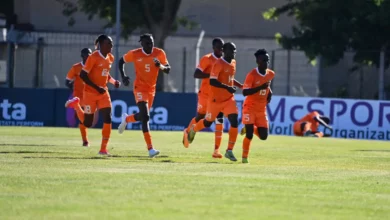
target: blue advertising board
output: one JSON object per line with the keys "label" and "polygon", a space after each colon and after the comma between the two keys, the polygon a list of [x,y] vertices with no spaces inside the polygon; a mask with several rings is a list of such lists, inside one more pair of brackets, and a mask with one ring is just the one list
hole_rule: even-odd
{"label": "blue advertising board", "polygon": [[[364,139],[390,140],[390,101],[344,99],[324,98],[273,96],[272,101],[267,107],[270,133],[278,135],[293,135],[292,124],[309,112],[316,111],[330,117],[333,130],[332,137]],[[73,109],[65,108],[63,103],[71,97],[70,89],[14,89],[0,88],[0,126],[41,126],[74,127],[78,124]],[[151,130],[183,130],[196,114],[197,94],[167,93],[157,93],[154,102],[153,107],[150,111],[151,115],[150,126]],[[118,127],[123,113],[132,114],[138,111],[132,91],[110,91],[113,109],[112,120],[114,129]],[[239,112],[239,120],[241,129],[241,112],[244,99],[243,95],[235,95]],[[140,129],[140,123],[128,124],[127,129]],[[97,117],[94,127],[101,127],[102,123]],[[228,131],[229,123],[225,120],[224,130]],[[214,131],[213,126],[206,131]]]}

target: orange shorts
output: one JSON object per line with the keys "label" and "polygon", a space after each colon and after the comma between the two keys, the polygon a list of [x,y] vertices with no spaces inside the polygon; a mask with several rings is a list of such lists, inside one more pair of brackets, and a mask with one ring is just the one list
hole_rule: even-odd
{"label": "orange shorts", "polygon": [[202,114],[205,115],[207,111],[208,97],[208,96],[202,94],[198,94],[198,99],[197,110],[198,114]]}
{"label": "orange shorts", "polygon": [[242,122],[244,125],[247,124],[253,124],[257,127],[269,128],[269,125],[267,116],[266,112],[261,112],[251,111],[247,109],[243,109],[242,116]]}
{"label": "orange shorts", "polygon": [[152,107],[154,100],[155,94],[154,90],[153,92],[148,92],[136,90],[134,90],[134,94],[136,102],[136,103],[141,102],[143,101],[148,103],[148,108],[150,109]]}
{"label": "orange shorts", "polygon": [[238,114],[238,109],[236,105],[236,102],[233,98],[223,102],[215,102],[210,99],[208,100],[207,109],[206,115],[205,118],[207,121],[214,121],[220,112],[222,112],[224,115],[226,117],[231,114]]}
{"label": "orange shorts", "polygon": [[87,114],[93,114],[98,109],[106,108],[110,108],[112,107],[111,103],[111,99],[109,94],[107,90],[107,92],[103,94],[98,94],[86,92],[84,92],[83,102],[84,106],[84,112]]}

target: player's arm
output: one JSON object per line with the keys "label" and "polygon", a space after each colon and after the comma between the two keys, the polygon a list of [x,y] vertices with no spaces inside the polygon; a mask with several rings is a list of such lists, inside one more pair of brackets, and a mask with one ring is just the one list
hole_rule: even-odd
{"label": "player's arm", "polygon": [[126,86],[128,86],[130,83],[130,77],[125,74],[125,63],[132,62],[134,62],[134,52],[131,50],[124,55],[124,56],[119,59],[118,64],[119,71],[122,79],[123,84]]}
{"label": "player's arm", "polygon": [[314,120],[318,122],[325,127],[331,130],[332,130],[332,127],[325,122],[325,121],[320,118],[320,116],[316,116],[315,115]]}
{"label": "player's arm", "polygon": [[259,86],[252,88],[244,88],[243,91],[243,95],[245,96],[252,95],[259,92],[260,90],[267,89],[269,87],[270,83],[271,82],[267,82]]}
{"label": "player's arm", "polygon": [[219,81],[218,80],[219,73],[220,73],[222,69],[221,65],[215,64],[212,69],[210,76],[210,85],[214,87],[226,89],[228,92],[233,93],[237,90],[233,87],[223,83]]}
{"label": "player's arm", "polygon": [[210,73],[205,73],[204,71],[210,64],[210,63],[207,57],[203,57],[200,61],[199,64],[196,69],[194,73],[194,78],[200,79],[209,78],[210,78]]}
{"label": "player's arm", "polygon": [[84,82],[86,84],[90,86],[98,91],[99,91],[100,87],[93,83],[88,76],[88,74],[85,70],[81,70],[80,77]]}
{"label": "player's arm", "polygon": [[243,84],[240,83],[240,82],[235,79],[234,80],[234,86],[235,86],[241,89],[243,88]]}
{"label": "player's arm", "polygon": [[159,67],[164,73],[169,74],[170,70],[171,70],[171,66],[170,66],[165,53],[162,49],[158,56],[158,58],[154,58],[153,60],[155,63],[156,67]]}
{"label": "player's arm", "polygon": [[121,84],[119,81],[119,80],[114,79],[110,74],[108,77],[108,82],[115,86],[115,88],[119,88]]}
{"label": "player's arm", "polygon": [[92,69],[95,63],[95,59],[92,59],[94,58],[90,56],[87,60],[84,67],[83,68],[80,73],[80,77],[84,82],[86,84],[98,91],[101,94],[105,93],[105,89],[98,86],[94,83],[92,82],[88,76],[88,74]]}
{"label": "player's arm", "polygon": [[272,98],[273,93],[272,92],[271,88],[269,88],[269,92],[267,96],[267,103],[270,103]]}
{"label": "player's arm", "polygon": [[66,87],[70,88],[68,89],[73,89],[75,74],[73,73],[75,72],[73,68],[73,66],[69,71],[66,77],[65,83]]}

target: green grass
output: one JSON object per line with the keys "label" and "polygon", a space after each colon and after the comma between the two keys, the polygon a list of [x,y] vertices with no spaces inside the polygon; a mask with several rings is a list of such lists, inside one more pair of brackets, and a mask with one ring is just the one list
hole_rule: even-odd
{"label": "green grass", "polygon": [[[92,147],[82,148],[78,129],[48,128],[0,127],[0,219],[174,219],[365,219],[388,219],[390,215],[390,142],[351,140],[302,138],[278,136],[270,136],[267,141],[253,140],[250,156],[250,164],[233,163],[225,159],[212,159],[213,141],[213,133],[199,133],[189,149],[182,148],[180,132],[152,132],[154,144],[162,153],[160,158],[148,159],[141,131],[126,131],[124,135],[119,135],[113,130],[110,145],[110,152],[115,156],[109,158],[97,156],[99,148],[101,131],[97,129],[90,129],[89,134]],[[241,158],[241,149],[242,137],[239,136],[235,150],[236,157]],[[225,149],[228,134],[224,134],[223,150]]]}

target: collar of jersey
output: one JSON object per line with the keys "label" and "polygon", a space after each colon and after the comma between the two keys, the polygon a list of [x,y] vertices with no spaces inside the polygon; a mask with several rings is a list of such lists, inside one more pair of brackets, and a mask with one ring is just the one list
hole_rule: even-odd
{"label": "collar of jersey", "polygon": [[149,54],[146,53],[142,47],[142,52],[147,56],[151,55],[153,52],[154,48],[153,46],[151,53]]}

